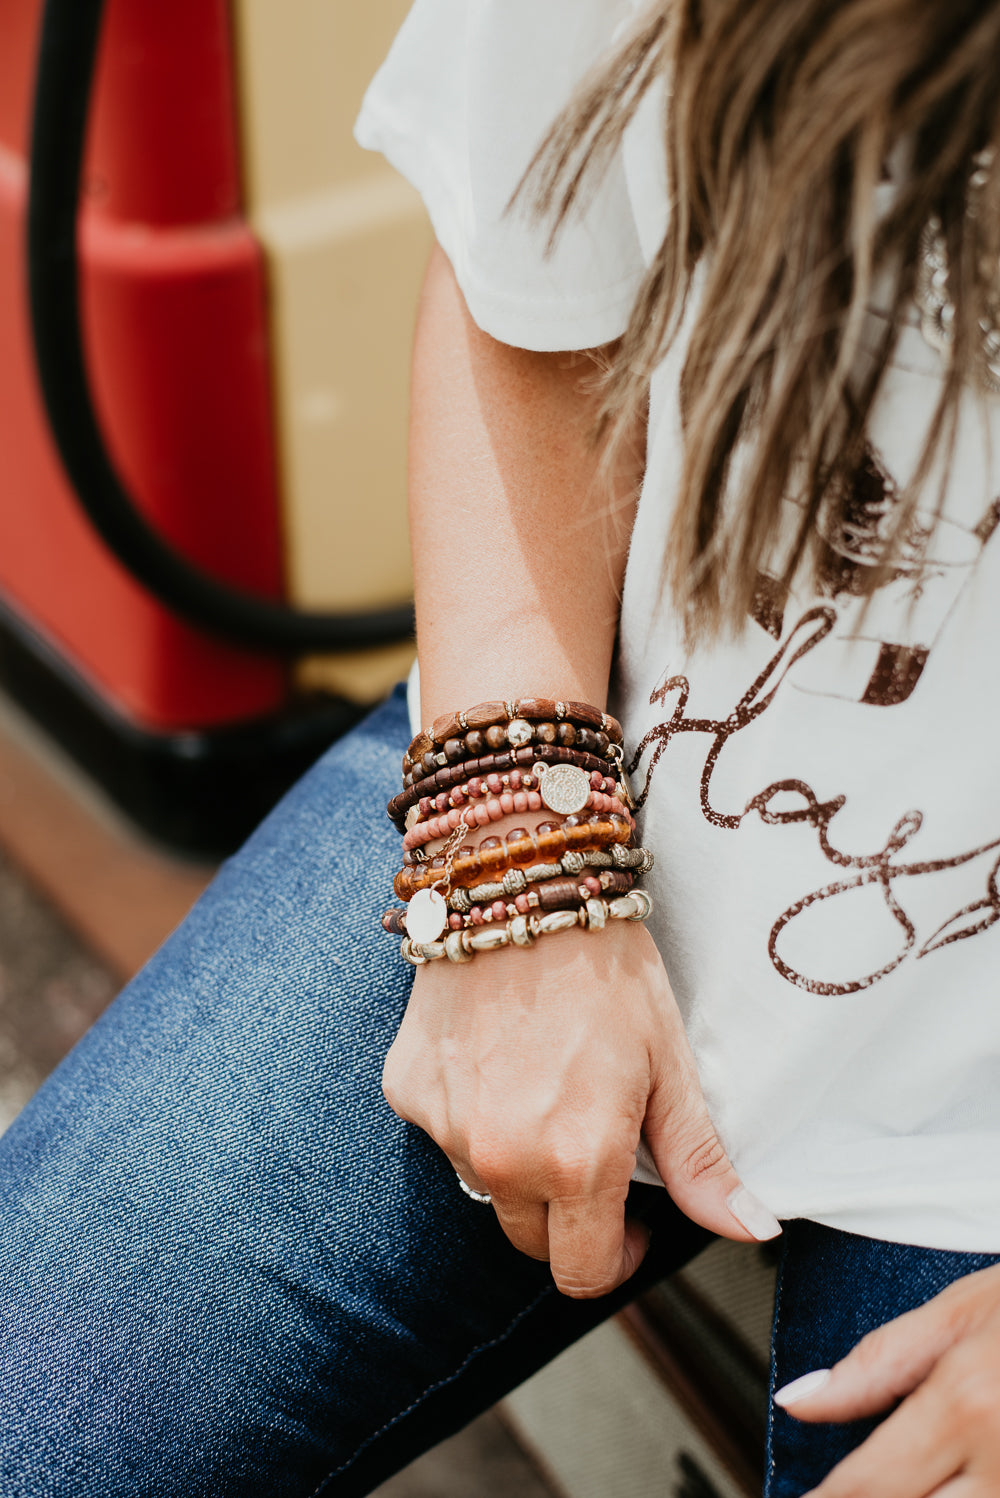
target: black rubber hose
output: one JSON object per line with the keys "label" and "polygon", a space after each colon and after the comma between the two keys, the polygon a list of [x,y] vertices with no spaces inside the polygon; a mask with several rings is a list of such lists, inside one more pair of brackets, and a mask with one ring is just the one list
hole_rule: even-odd
{"label": "black rubber hose", "polygon": [[411,605],[337,614],[300,611],[255,596],[217,580],[181,556],[146,520],[124,488],[105,446],[91,396],[81,333],[77,254],[78,201],[88,110],[104,0],[46,0],[42,24],[32,128],[28,217],[28,265],[30,312],[38,374],[53,437],[75,494],[93,526],[114,555],[147,590],[183,619],[234,644],[260,651],[289,653],[372,648],[401,640],[413,632],[413,613]]}

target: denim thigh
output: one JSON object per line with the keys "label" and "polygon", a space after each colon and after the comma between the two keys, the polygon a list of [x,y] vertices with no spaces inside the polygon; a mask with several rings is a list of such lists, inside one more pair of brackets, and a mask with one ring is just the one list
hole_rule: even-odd
{"label": "denim thigh", "polygon": [[421,1132],[397,1120],[380,1096],[380,1071],[409,993],[410,972],[379,926],[400,844],[384,813],[408,736],[404,697],[399,691],[311,770],[218,877],[187,920],[67,1058],[0,1141],[0,1490],[5,1498],[236,1495],[359,1495],[483,1409],[654,1278],[676,1267],[707,1241],[657,1190],[634,1188],[634,1207],[654,1227],[654,1249],[630,1287],[600,1302],[574,1303],[556,1294],[547,1267],[515,1252],[490,1211],[462,1195],[447,1160]]}
{"label": "denim thigh", "polygon": [[[783,1257],[776,1301],[772,1357],[772,1390],[814,1369],[831,1367],[869,1332],[933,1298],[955,1280],[1000,1261],[1000,1255],[983,1255],[924,1249],[851,1235],[804,1220],[785,1224]],[[866,1438],[879,1422],[873,1418],[838,1425],[802,1423],[772,1404],[769,1434],[767,1498],[799,1498],[817,1485],[828,1472]]]}

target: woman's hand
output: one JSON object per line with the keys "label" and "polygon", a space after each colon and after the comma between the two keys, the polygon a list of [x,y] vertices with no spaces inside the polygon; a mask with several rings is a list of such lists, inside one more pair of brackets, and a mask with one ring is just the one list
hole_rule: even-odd
{"label": "woman's hand", "polygon": [[776,1400],[797,1420],[839,1423],[881,1413],[902,1401],[892,1415],[821,1483],[808,1498],[995,1498],[1000,1494],[1000,1265],[964,1277],[923,1306],[872,1332],[829,1372],[818,1370],[777,1393]]}
{"label": "woman's hand", "polygon": [[475,1189],[490,1192],[501,1225],[515,1246],[536,1259],[549,1259],[558,1289],[580,1299],[608,1293],[636,1270],[646,1250],[645,1230],[624,1218],[624,1205],[641,1131],[675,1202],[696,1222],[741,1242],[777,1234],[780,1226],[741,1186],[709,1120],[681,1020],[656,948],[644,927],[617,923],[600,933],[567,932],[542,939],[532,951],[504,949],[457,968],[444,961],[419,969],[405,1018],[385,1065],[384,1092],[396,1113],[424,1129],[441,1146],[462,1178]]}

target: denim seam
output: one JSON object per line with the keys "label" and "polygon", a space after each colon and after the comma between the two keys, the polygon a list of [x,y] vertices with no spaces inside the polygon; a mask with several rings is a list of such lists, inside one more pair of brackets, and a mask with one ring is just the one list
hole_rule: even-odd
{"label": "denim seam", "polygon": [[368,1447],[391,1430],[404,1418],[415,1410],[431,1395],[455,1382],[480,1354],[500,1345],[513,1331],[545,1298],[553,1293],[554,1284],[544,1288],[537,1297],[519,1312],[501,1333],[471,1350],[457,1368],[447,1376],[430,1385],[407,1406],[361,1442],[349,1458],[337,1468],[328,1473],[308,1498],[316,1498],[331,1481],[346,1471]]}
{"label": "denim seam", "polygon": [[779,1267],[776,1286],[774,1315],[772,1325],[771,1346],[772,1350],[768,1394],[767,1427],[766,1437],[768,1461],[763,1498],[771,1498],[774,1481],[775,1462],[773,1432],[775,1409],[773,1398],[776,1371],[776,1351],[782,1311],[782,1298],[785,1262],[785,1256],[783,1252]]}

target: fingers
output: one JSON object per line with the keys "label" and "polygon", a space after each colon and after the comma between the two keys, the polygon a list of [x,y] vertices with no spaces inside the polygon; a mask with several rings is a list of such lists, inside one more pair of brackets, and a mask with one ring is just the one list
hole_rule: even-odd
{"label": "fingers", "polygon": [[658,1170],[673,1200],[689,1218],[719,1235],[739,1241],[763,1241],[779,1236],[782,1227],[771,1211],[744,1186],[718,1138],[704,1101],[692,1061],[689,1066],[678,1066],[668,1079],[660,1081],[651,1095],[643,1131]]}
{"label": "fingers", "polygon": [[966,1463],[966,1450],[958,1422],[952,1418],[949,1401],[936,1378],[921,1385],[866,1441],[839,1464],[808,1498],[925,1498],[939,1494],[943,1486],[959,1480]]}
{"label": "fingers", "polygon": [[891,1408],[925,1380],[944,1353],[963,1336],[969,1321],[968,1296],[957,1286],[867,1335],[831,1370],[816,1370],[775,1393],[775,1401],[797,1419],[809,1422],[841,1422],[874,1415]]}
{"label": "fingers", "polygon": [[571,1298],[586,1299],[608,1294],[632,1275],[641,1263],[649,1244],[649,1232],[639,1223],[624,1218],[624,1193],[618,1188],[588,1196],[557,1198],[548,1205],[548,1240],[552,1274],[558,1289]]}

